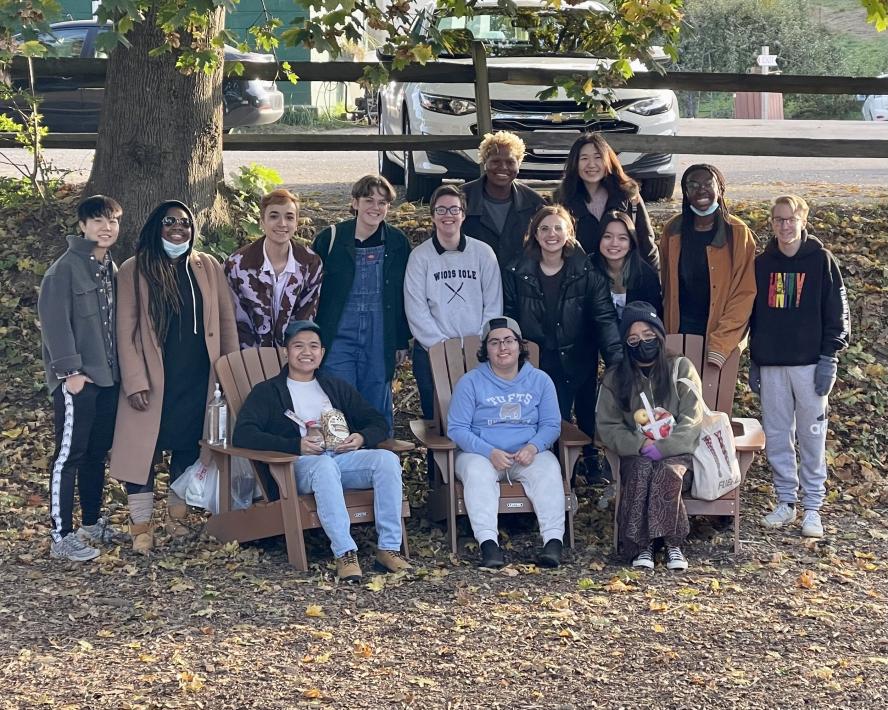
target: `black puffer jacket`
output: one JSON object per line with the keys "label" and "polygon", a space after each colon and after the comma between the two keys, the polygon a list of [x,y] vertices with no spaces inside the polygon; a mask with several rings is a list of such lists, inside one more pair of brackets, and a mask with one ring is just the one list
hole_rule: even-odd
{"label": "black puffer jacket", "polygon": [[[555,334],[561,359],[561,365],[568,382],[577,388],[597,373],[597,354],[600,350],[608,367],[622,358],[622,348],[619,338],[616,313],[606,279],[592,266],[582,249],[578,249],[566,258]],[[544,297],[539,278],[539,263],[524,255],[520,260],[505,269],[503,276],[504,313],[518,321],[524,338],[545,346],[546,336],[546,310]]]}

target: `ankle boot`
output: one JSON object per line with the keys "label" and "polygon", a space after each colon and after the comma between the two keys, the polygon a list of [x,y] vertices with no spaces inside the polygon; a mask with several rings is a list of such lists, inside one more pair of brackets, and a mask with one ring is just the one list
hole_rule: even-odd
{"label": "ankle boot", "polygon": [[143,555],[149,555],[153,548],[154,536],[153,524],[151,520],[141,523],[135,523],[130,520],[129,529],[132,540],[133,551]]}
{"label": "ankle boot", "polygon": [[182,537],[188,535],[191,531],[181,522],[187,517],[187,505],[177,497],[168,499],[167,508],[167,519],[165,523],[165,527],[167,534],[174,538]]}

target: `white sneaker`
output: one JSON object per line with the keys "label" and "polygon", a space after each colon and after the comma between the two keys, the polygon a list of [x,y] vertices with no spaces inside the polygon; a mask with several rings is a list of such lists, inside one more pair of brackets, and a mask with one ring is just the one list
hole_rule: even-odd
{"label": "white sneaker", "polygon": [[639,553],[632,561],[632,568],[639,567],[653,570],[655,566],[654,552],[652,547],[650,546]]}
{"label": "white sneaker", "polygon": [[688,567],[688,563],[680,548],[676,546],[667,547],[666,558],[666,565],[667,569],[675,571],[685,571]]}
{"label": "white sneaker", "polygon": [[84,543],[73,531],[58,541],[53,541],[50,550],[50,557],[56,559],[64,559],[79,562],[83,562],[91,560],[99,556],[100,551]]}
{"label": "white sneaker", "polygon": [[824,532],[820,515],[818,511],[814,510],[806,510],[803,515],[801,535],[805,537],[819,538],[823,537]]}
{"label": "white sneaker", "polygon": [[762,523],[765,527],[772,528],[781,528],[794,522],[797,516],[796,510],[794,506],[787,503],[779,503],[773,511],[762,518]]}
{"label": "white sneaker", "polygon": [[88,544],[111,544],[118,545],[127,543],[131,540],[129,534],[119,530],[112,526],[106,518],[100,517],[95,524],[88,526],[80,526],[76,533],[79,538],[84,542]]}

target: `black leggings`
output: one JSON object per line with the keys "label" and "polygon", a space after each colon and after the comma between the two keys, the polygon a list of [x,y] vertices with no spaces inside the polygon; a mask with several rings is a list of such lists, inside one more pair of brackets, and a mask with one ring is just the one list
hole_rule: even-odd
{"label": "black leggings", "polygon": [[[170,483],[174,481],[190,466],[198,460],[200,453],[199,445],[195,445],[193,448],[176,450],[171,451],[170,468]],[[135,494],[153,492],[155,475],[154,470],[154,465],[152,462],[149,472],[148,478],[145,484],[139,484],[127,482],[125,485],[127,494]],[[162,452],[158,451],[155,455],[155,460]]]}

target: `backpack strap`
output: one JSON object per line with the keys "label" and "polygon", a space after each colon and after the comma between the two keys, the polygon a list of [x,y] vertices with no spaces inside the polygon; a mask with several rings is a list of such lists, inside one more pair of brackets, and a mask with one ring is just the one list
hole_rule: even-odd
{"label": "backpack strap", "polygon": [[335,241],[336,235],[336,225],[335,223],[331,225],[331,235],[328,250],[328,258],[332,251],[333,245]]}

